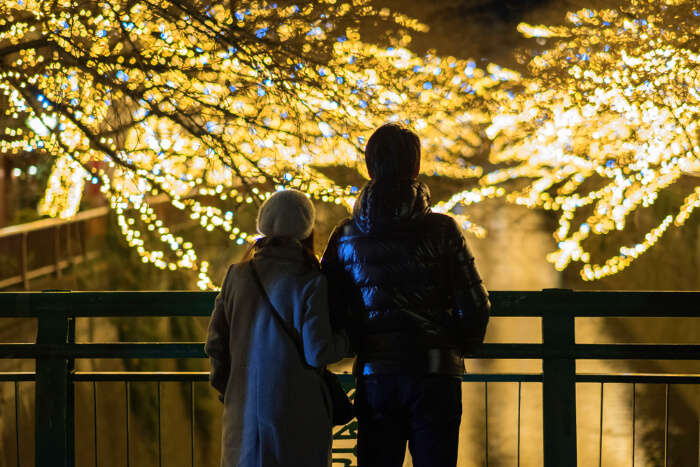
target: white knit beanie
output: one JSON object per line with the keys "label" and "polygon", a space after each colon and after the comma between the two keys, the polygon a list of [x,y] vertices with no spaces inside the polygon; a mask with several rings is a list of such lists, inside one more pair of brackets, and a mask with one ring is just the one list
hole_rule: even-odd
{"label": "white knit beanie", "polygon": [[260,234],[270,237],[285,237],[300,240],[307,238],[312,233],[315,217],[315,209],[308,197],[300,191],[291,189],[276,192],[260,207],[257,218],[257,230]]}

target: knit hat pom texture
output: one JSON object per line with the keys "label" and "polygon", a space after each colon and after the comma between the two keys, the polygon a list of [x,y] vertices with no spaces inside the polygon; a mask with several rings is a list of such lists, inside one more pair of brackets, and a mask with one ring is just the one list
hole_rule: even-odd
{"label": "knit hat pom texture", "polygon": [[260,207],[257,218],[257,230],[260,234],[270,237],[285,237],[300,240],[307,238],[312,233],[315,217],[315,209],[312,203],[306,195],[300,191],[291,189],[276,192]]}

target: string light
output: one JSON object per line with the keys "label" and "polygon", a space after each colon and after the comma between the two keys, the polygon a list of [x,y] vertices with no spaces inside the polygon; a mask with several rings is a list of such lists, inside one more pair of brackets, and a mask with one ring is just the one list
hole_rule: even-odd
{"label": "string light", "polygon": [[[697,34],[700,29],[700,15],[696,2],[684,0],[663,1],[629,0],[617,9],[581,10],[567,14],[568,25],[556,27],[522,24],[517,28],[527,37],[537,37],[546,44],[545,50],[532,58],[529,65],[532,77],[519,81],[520,92],[513,92],[512,83],[494,95],[501,101],[486,132],[493,141],[491,160],[508,166],[482,176],[481,183],[486,187],[509,186],[509,190],[490,194],[515,204],[561,212],[558,229],[553,233],[559,247],[547,257],[559,271],[573,262],[583,263],[580,273],[584,280],[594,280],[620,272],[643,253],[649,250],[672,225],[682,227],[698,204],[698,188],[688,195],[677,210],[668,214],[633,247],[621,246],[618,254],[596,264],[583,242],[593,236],[626,230],[628,217],[641,208],[653,206],[662,191],[700,173],[700,73]],[[469,201],[482,193],[473,190],[460,195]]]}
{"label": "string light", "polygon": [[[358,187],[338,185],[324,174],[324,167],[346,166],[367,177],[361,155],[367,136],[384,121],[411,124],[422,136],[425,175],[474,180],[474,186],[433,207],[439,212],[452,212],[465,230],[480,237],[487,233],[457,208],[493,199],[561,212],[555,237],[560,247],[547,257],[559,270],[581,261],[583,279],[596,279],[619,271],[652,246],[670,226],[681,227],[700,202],[698,190],[688,195],[678,211],[654,227],[639,246],[620,248],[620,254],[596,265],[582,243],[589,237],[626,229],[626,218],[638,209],[653,205],[661,191],[700,171],[698,52],[692,45],[698,29],[698,16],[691,0],[631,0],[616,10],[583,10],[567,14],[568,26],[518,26],[524,35],[546,41],[547,49],[530,60],[531,77],[490,64],[483,70],[473,61],[429,54],[420,58],[405,48],[412,32],[426,29],[412,18],[373,9],[366,0],[301,2],[281,7],[270,1],[242,1],[233,9],[220,2],[191,2],[188,6],[164,0],[98,1],[85,5],[71,1],[5,0],[0,6],[0,88],[10,124],[0,136],[0,151],[8,155],[36,151],[56,159],[40,209],[41,213],[68,218],[76,213],[85,180],[98,183],[117,215],[120,232],[144,261],[162,269],[196,270],[200,288],[213,288],[208,262],[197,255],[195,243],[175,236],[150,206],[154,199],[165,199],[208,231],[220,230],[238,245],[248,242],[256,235],[242,230],[237,217],[242,206],[258,204],[282,187],[296,187],[318,201],[351,207]],[[358,25],[375,21],[392,30],[389,48],[361,42]],[[487,148],[495,170],[486,172],[470,159]],[[227,209],[201,202],[199,196],[218,198]]]}
{"label": "string light", "polygon": [[[483,143],[480,127],[487,120],[483,94],[500,83],[506,70],[481,71],[472,61],[430,55],[419,57],[405,49],[410,31],[425,30],[425,26],[411,18],[372,9],[366,0],[305,2],[279,8],[273,1],[241,1],[234,10],[219,2],[182,4],[163,0],[99,1],[87,6],[67,0],[51,3],[29,0],[8,0],[0,5],[0,49],[6,59],[0,66],[0,88],[9,104],[5,112],[18,124],[0,137],[0,151],[11,154],[37,150],[56,159],[39,212],[67,218],[76,213],[85,180],[98,181],[117,215],[119,230],[144,261],[162,269],[189,269],[199,272],[199,287],[213,287],[206,261],[200,259],[192,242],[179,241],[154,213],[150,200],[163,197],[207,231],[222,230],[232,242],[243,244],[255,237],[238,226],[236,209],[226,210],[198,201],[197,195],[213,196],[239,207],[261,202],[279,187],[293,186],[319,201],[351,207],[358,188],[338,185],[318,170],[328,166],[347,165],[365,175],[360,151],[372,130],[388,120],[411,124],[424,134],[424,170],[430,175],[477,179],[483,170],[467,161]],[[393,29],[390,48],[360,42],[358,26],[363,21],[379,21]],[[166,248],[147,247],[155,241]]]}

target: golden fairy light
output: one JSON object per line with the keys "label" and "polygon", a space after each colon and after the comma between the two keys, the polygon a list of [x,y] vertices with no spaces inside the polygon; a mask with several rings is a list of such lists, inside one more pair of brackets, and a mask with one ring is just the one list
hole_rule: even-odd
{"label": "golden fairy light", "polygon": [[[700,188],[695,177],[700,176],[700,56],[699,52],[700,8],[696,2],[684,0],[632,0],[617,9],[593,10],[587,9],[567,14],[568,25],[552,27],[521,24],[518,29],[525,35],[545,40],[546,49],[533,57],[529,64],[532,76],[517,83],[509,83],[493,96],[498,103],[485,134],[493,141],[491,161],[505,167],[483,175],[480,188],[457,194],[443,206],[448,209],[455,205],[476,203],[485,197],[501,197],[511,203],[560,212],[558,229],[553,233],[559,248],[547,257],[560,271],[573,262],[582,264],[581,275],[585,280],[593,280],[619,272],[655,244],[668,228],[682,226],[694,209],[700,206]],[[691,191],[675,210],[662,215],[654,227],[641,235],[626,228],[631,213],[654,204],[662,191],[678,183],[682,178],[691,179]],[[639,237],[633,244],[620,246],[618,254],[595,263],[583,244],[587,238],[627,230],[627,237]]]}
{"label": "golden fairy light", "polygon": [[[151,207],[152,199],[166,197],[174,207],[185,211],[206,230],[222,229],[239,245],[253,237],[237,225],[237,206],[260,202],[281,186],[293,186],[322,201],[350,206],[357,187],[337,186],[317,169],[344,164],[362,171],[361,152],[366,136],[384,121],[406,121],[425,134],[426,170],[429,174],[460,178],[481,176],[481,169],[468,163],[468,158],[482,143],[479,127],[486,122],[482,95],[502,81],[505,70],[489,73],[477,68],[473,62],[446,57],[417,57],[403,47],[410,39],[408,32],[425,27],[412,19],[371,8],[365,0],[280,3],[251,0],[237,3],[234,10],[225,2],[125,1],[37,0],[8,0],[0,5],[0,84],[7,116],[14,121],[0,138],[0,152],[13,154],[38,151],[56,159],[40,209],[45,214],[70,218],[78,208],[85,179],[99,184],[117,215],[120,232],[144,261],[162,269],[196,269],[201,289],[213,287],[206,261],[200,258],[192,242],[174,235]],[[394,31],[387,40],[395,46],[387,48],[361,42],[357,29],[360,21],[378,21]],[[227,210],[201,202],[201,195],[218,197],[231,207]]]}
{"label": "golden fairy light", "polygon": [[[583,278],[594,279],[618,272],[654,244],[671,225],[681,226],[700,203],[700,188],[689,194],[676,213],[664,217],[637,245],[620,247],[620,254],[596,265],[582,244],[588,237],[625,229],[629,213],[654,203],[660,191],[700,170],[698,159],[698,11],[691,0],[661,1],[632,0],[618,9],[569,13],[569,26],[520,26],[521,33],[546,41],[548,47],[530,61],[531,76],[525,77],[492,64],[483,70],[473,61],[430,55],[420,58],[406,49],[412,31],[425,29],[418,21],[369,6],[367,0],[276,2],[264,0],[191,2],[168,0],[56,0],[7,0],[0,5],[0,105],[10,123],[0,135],[0,151],[9,155],[37,151],[56,160],[40,210],[47,215],[69,217],[77,211],[86,179],[98,184],[117,214],[119,230],[144,261],[162,269],[197,270],[200,288],[213,288],[206,261],[198,255],[193,241],[174,235],[152,207],[153,199],[166,199],[208,231],[219,229],[240,245],[254,236],[240,228],[237,215],[241,206],[259,202],[284,185],[299,188],[316,200],[350,206],[357,187],[339,185],[322,174],[323,166],[348,166],[365,175],[361,154],[365,139],[381,122],[401,120],[420,132],[426,158],[421,168],[428,175],[474,180],[477,187],[457,194],[434,208],[442,213],[489,198],[562,212],[555,236],[560,247],[548,257],[560,269],[581,261]],[[393,47],[382,47],[360,41],[359,23],[379,22]],[[490,146],[490,160],[500,168],[486,173],[469,158]],[[459,213],[458,220],[467,231],[480,236],[486,232]],[[202,199],[219,198],[216,206]]]}

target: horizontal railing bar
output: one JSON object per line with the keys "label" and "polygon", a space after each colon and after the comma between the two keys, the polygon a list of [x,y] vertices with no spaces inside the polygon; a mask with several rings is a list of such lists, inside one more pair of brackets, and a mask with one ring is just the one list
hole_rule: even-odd
{"label": "horizontal railing bar", "polygon": [[[81,254],[75,255],[71,258],[58,261],[58,269],[63,270],[68,268],[69,266],[81,264],[85,260],[90,261],[97,258],[100,254],[96,251],[93,251],[86,253],[86,258]],[[34,279],[54,273],[57,271],[57,264],[49,264],[26,272],[26,274],[28,281]],[[0,280],[0,290],[17,284],[21,284],[23,280],[22,275],[17,275]]]}
{"label": "horizontal railing bar", "polygon": [[[71,377],[75,381],[208,381],[209,372],[74,372]],[[576,377],[576,382],[583,383],[620,383],[663,384],[700,384],[700,375],[696,374],[689,375],[681,374],[652,374],[644,373],[606,374],[578,373]],[[507,374],[477,373],[470,373],[462,376],[463,382],[542,382],[542,373]],[[0,374],[0,381],[35,381],[35,372],[5,372]],[[353,378],[348,373],[338,374],[341,378],[348,377]]]}
{"label": "horizontal railing bar", "polygon": [[543,344],[483,344],[475,354],[469,356],[468,358],[473,359],[541,359],[545,348]]}
{"label": "horizontal railing bar", "polygon": [[43,219],[26,223],[0,228],[0,238],[12,236],[56,227],[106,216],[110,209],[107,207],[99,207],[80,212],[68,219],[57,219],[53,218]]}
{"label": "horizontal railing bar", "polygon": [[339,381],[343,384],[348,385],[352,385],[355,383],[355,379],[353,375],[346,373],[342,373],[344,374],[337,374]]}
{"label": "horizontal railing bar", "polygon": [[59,292],[10,292],[0,293],[0,317],[36,317],[42,310],[65,309],[66,316],[83,317],[114,317],[177,316],[210,316],[216,292],[185,291],[173,292],[81,292],[61,291]]}
{"label": "horizontal railing bar", "polygon": [[[484,344],[478,352],[468,357],[476,359],[540,359],[544,358],[583,359],[684,360],[700,360],[700,345],[680,344],[579,344],[571,345],[568,350],[539,344]],[[203,342],[174,342],[142,343],[120,342],[114,343],[57,344],[11,343],[0,344],[0,358],[11,358],[18,359],[44,357],[79,358],[205,358]]]}
{"label": "horizontal railing bar", "polygon": [[542,344],[486,344],[482,345],[479,351],[468,358],[485,359],[535,359],[550,358],[573,359],[596,359],[657,360],[700,360],[700,345],[686,344],[571,344],[568,349]]}
{"label": "horizontal railing bar", "polygon": [[643,360],[700,360],[700,345],[680,344],[577,344],[572,347],[576,350],[573,352],[562,352],[563,358],[572,357],[579,359],[620,359]]}
{"label": "horizontal railing bar", "polygon": [[669,384],[700,384],[700,375],[666,374],[576,374],[576,382],[583,383],[624,383]]}
{"label": "horizontal railing bar", "polygon": [[0,382],[17,381],[35,381],[36,376],[35,372],[0,372]]}
{"label": "horizontal railing bar", "polygon": [[0,344],[0,358],[6,358],[17,359],[49,357],[72,359],[93,358],[205,358],[204,343],[106,343],[84,344],[21,344]]}
{"label": "horizontal railing bar", "polygon": [[577,291],[566,289],[545,289],[541,291],[490,291],[489,295],[493,305],[491,316],[542,316],[549,313],[567,313],[577,317],[700,317],[700,308],[688,305],[700,301],[700,292],[670,291]]}
{"label": "horizontal railing bar", "polygon": [[462,376],[462,381],[465,382],[529,382],[543,382],[543,375],[539,373],[507,374],[479,373],[469,373]]}
{"label": "horizontal railing bar", "polygon": [[209,372],[85,372],[77,371],[72,374],[73,381],[129,381],[133,382],[146,381],[180,381],[184,382],[197,381],[208,381],[209,377]]}
{"label": "horizontal railing bar", "polygon": [[576,317],[700,317],[700,309],[689,305],[697,302],[700,298],[700,292],[694,291],[583,291],[549,292],[545,290],[537,293],[542,301],[549,303],[545,310],[551,312],[560,312],[565,310]]}
{"label": "horizontal railing bar", "polygon": [[[75,381],[208,381],[209,376],[209,372],[86,372],[78,371],[73,373],[72,378]],[[542,374],[536,374],[527,373],[523,374],[467,374],[462,376],[462,381],[467,382],[542,382]],[[338,374],[340,376],[352,376],[346,373]]]}
{"label": "horizontal railing bar", "polygon": [[[13,343],[0,343],[0,358],[23,359],[33,359],[39,357],[52,357],[73,359],[88,358],[205,358],[204,343],[200,342],[193,342],[127,343],[114,343],[56,344]],[[517,359],[538,359],[547,354],[542,344],[486,344],[477,354],[468,358]]]}
{"label": "horizontal railing bar", "polygon": [[[700,292],[604,292],[557,290],[538,291],[494,291],[489,293],[493,304],[492,316],[515,317],[539,317],[549,313],[567,313],[579,317],[700,317],[700,308],[687,305],[700,302]],[[209,316],[216,292],[184,291],[154,291],[153,292],[0,292],[0,317],[35,317],[39,311],[60,307],[66,309],[69,316],[86,317],[131,316]]]}

